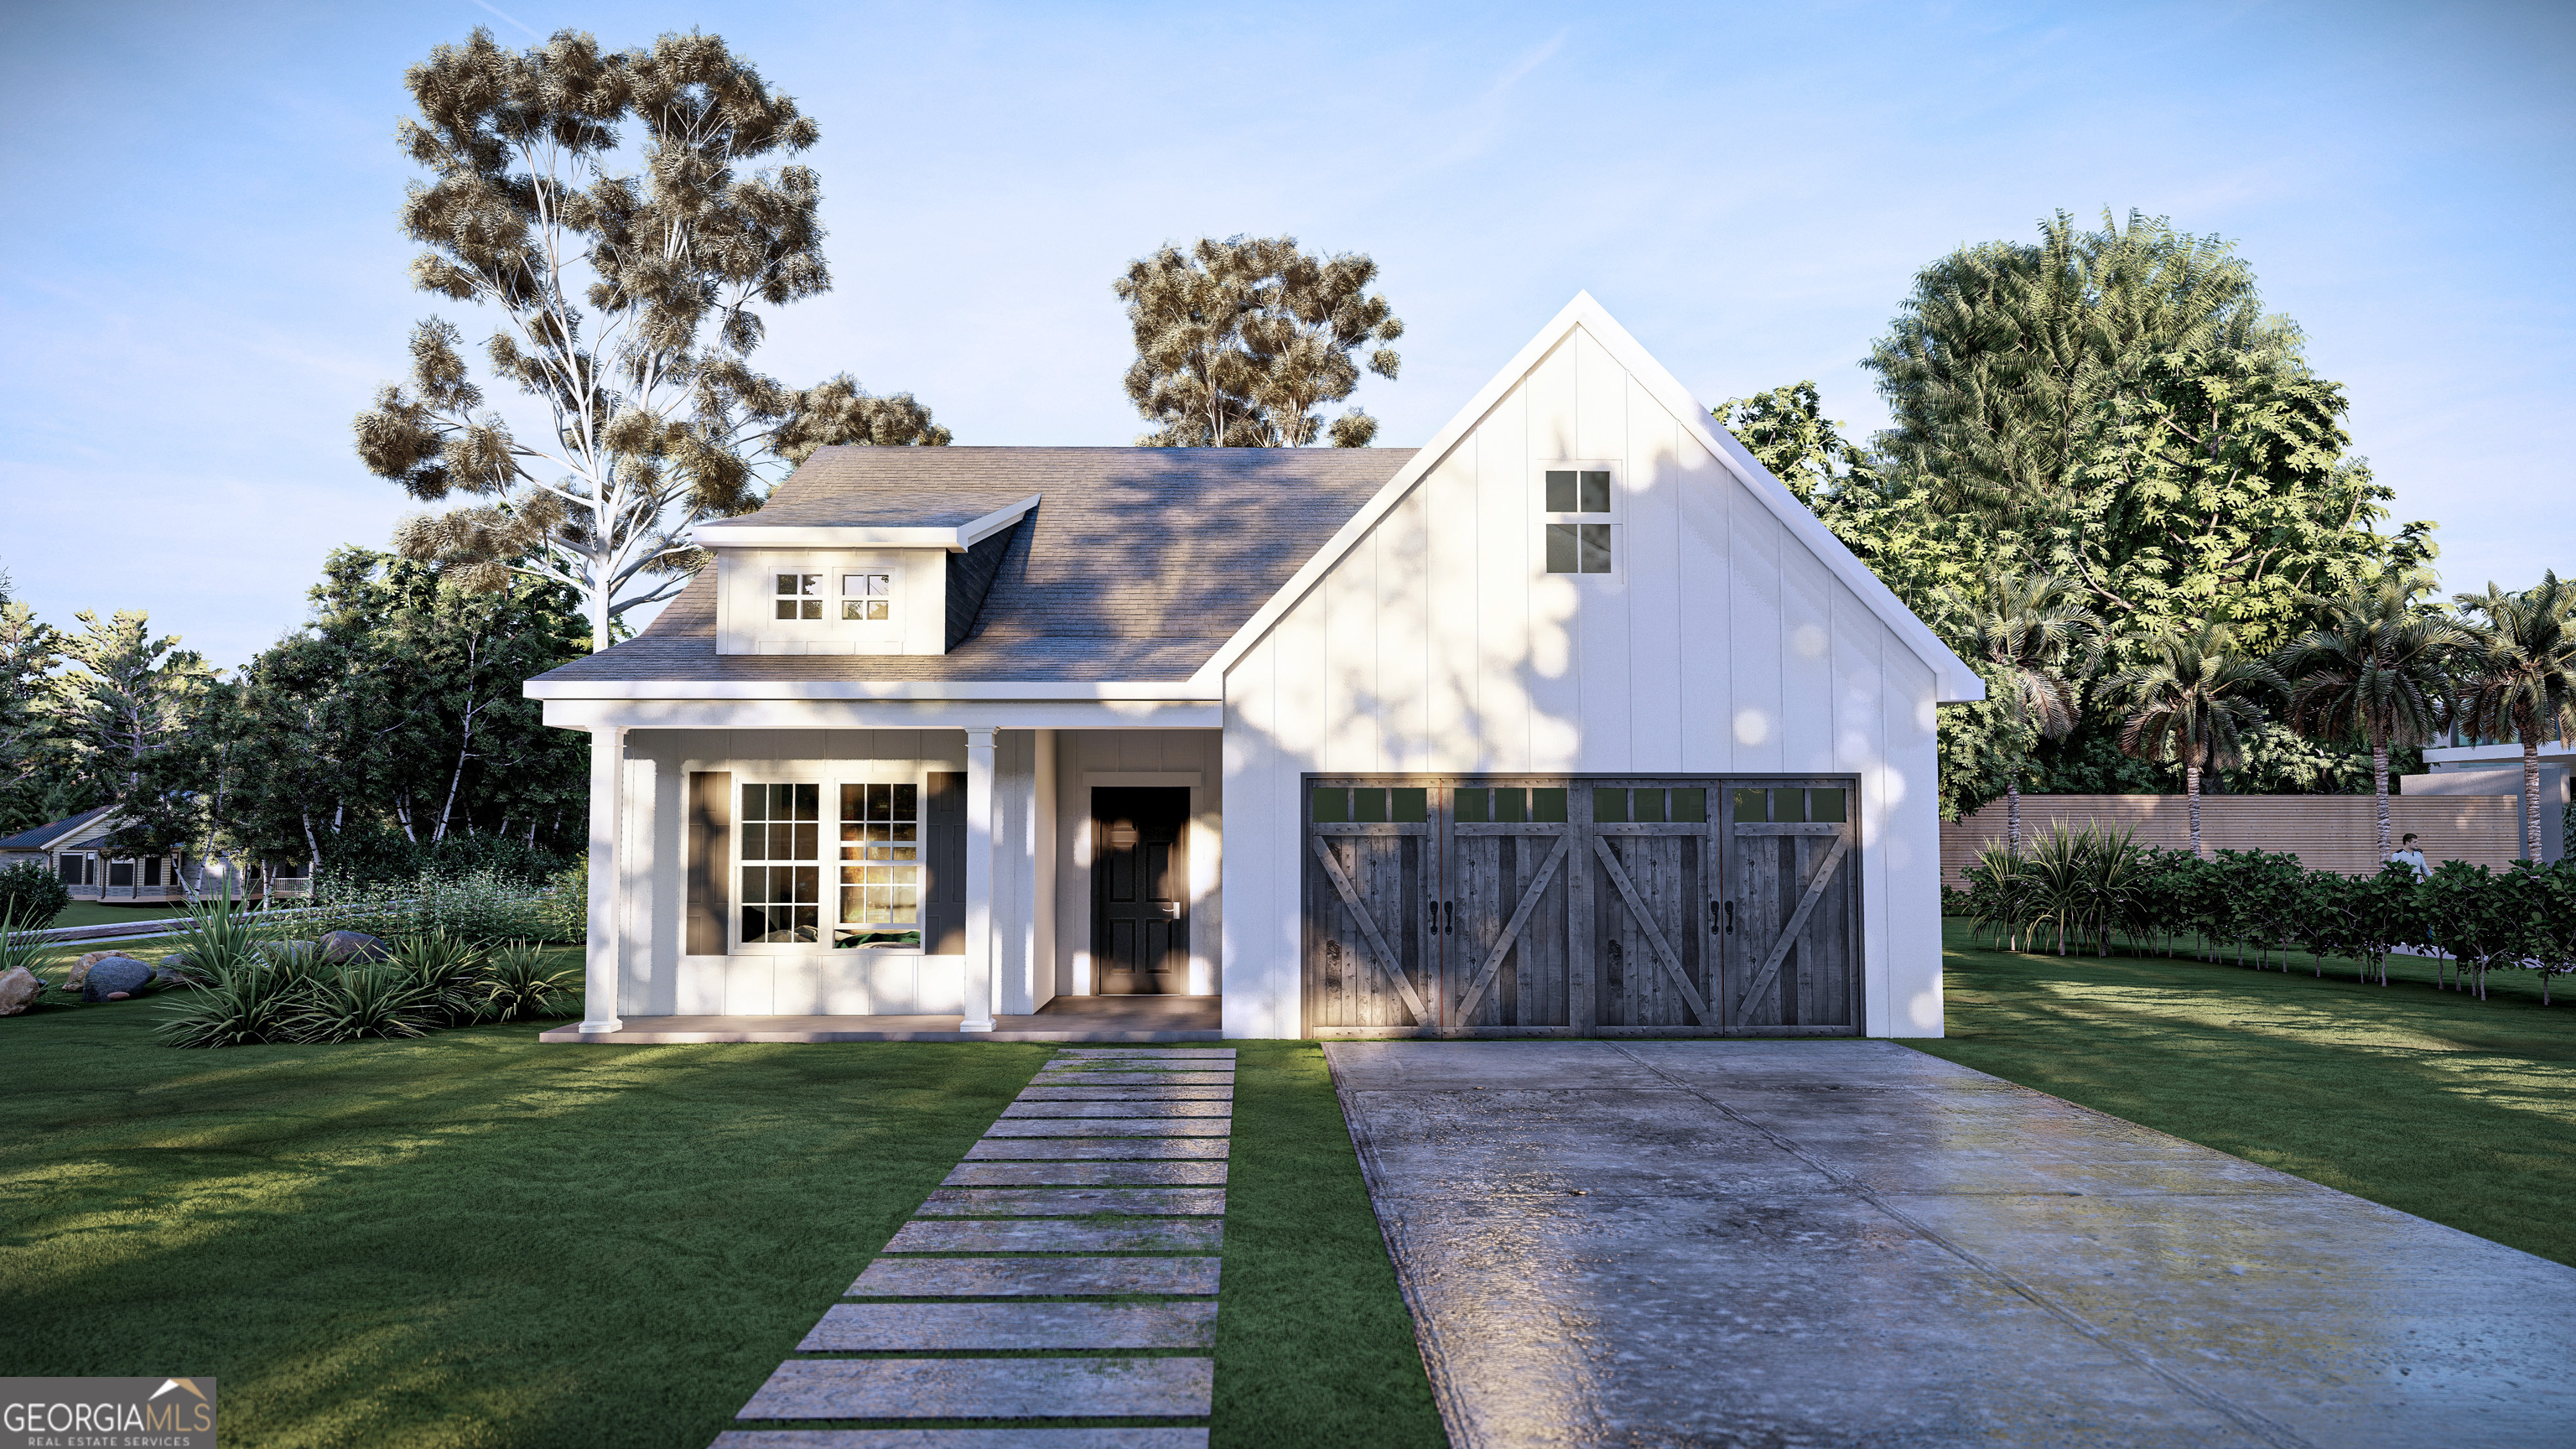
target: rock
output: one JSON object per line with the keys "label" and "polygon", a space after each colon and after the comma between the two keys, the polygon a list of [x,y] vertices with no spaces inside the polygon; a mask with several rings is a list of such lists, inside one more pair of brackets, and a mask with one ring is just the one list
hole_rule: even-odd
{"label": "rock", "polygon": [[60,984],[60,989],[67,991],[77,991],[83,988],[87,974],[94,965],[104,960],[127,957],[127,953],[118,947],[86,953],[74,963]]}
{"label": "rock", "polygon": [[318,944],[323,959],[334,964],[344,964],[351,961],[376,962],[391,959],[392,951],[383,940],[364,933],[347,930],[335,930],[322,936]]}
{"label": "rock", "polygon": [[194,965],[192,957],[185,951],[173,951],[160,958],[158,969],[183,978],[192,975]]}
{"label": "rock", "polygon": [[152,985],[157,988],[173,986],[187,986],[196,984],[188,976],[166,964],[166,959],[164,964],[155,966],[152,975]]}
{"label": "rock", "polygon": [[0,976],[0,1016],[23,1013],[43,989],[42,983],[24,968],[15,968]]}
{"label": "rock", "polygon": [[87,1002],[121,999],[141,989],[153,979],[153,968],[140,961],[121,956],[110,956],[90,966],[80,987],[82,999]]}

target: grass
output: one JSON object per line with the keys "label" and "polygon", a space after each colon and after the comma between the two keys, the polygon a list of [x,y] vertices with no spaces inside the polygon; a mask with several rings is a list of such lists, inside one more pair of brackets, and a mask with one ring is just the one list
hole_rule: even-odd
{"label": "grass", "polygon": [[2489,1002],[2433,988],[2431,963],[2392,959],[2389,987],[2356,983],[2350,963],[2328,961],[2325,980],[2314,979],[2310,957],[2292,956],[2292,975],[2152,956],[2015,955],[1976,947],[1963,923],[1946,922],[1947,1038],[1906,1044],[2003,1078],[2566,1264],[2576,1265],[2576,1221],[2563,1206],[2576,1196],[2576,1001],[2542,1008],[2537,982],[2525,972],[2491,973]]}
{"label": "grass", "polygon": [[[1052,1051],[1036,1043],[542,1047],[529,1024],[463,1030],[405,1042],[175,1052],[152,1043],[148,1003],[44,1007],[0,1023],[13,1097],[0,1137],[0,1310],[13,1374],[210,1374],[221,1380],[225,1443],[270,1445],[537,1446],[708,1444]],[[1218,1444],[1439,1444],[1440,1428],[1319,1050],[1294,1043],[1245,1043],[1217,1352]]]}
{"label": "grass", "polygon": [[1418,1349],[1319,1043],[1238,1041],[1236,1100],[1217,1341],[1216,1397],[1211,1439],[1221,1449],[1268,1445],[1441,1446],[1446,1442]]}
{"label": "grass", "polygon": [[187,913],[184,903],[156,904],[145,906],[108,905],[87,901],[75,901],[54,917],[48,928],[64,928],[107,925],[143,924],[147,922],[180,917]]}

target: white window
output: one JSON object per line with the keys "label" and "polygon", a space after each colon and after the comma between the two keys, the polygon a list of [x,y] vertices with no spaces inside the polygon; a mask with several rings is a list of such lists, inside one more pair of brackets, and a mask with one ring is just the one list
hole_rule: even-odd
{"label": "white window", "polygon": [[893,605],[893,576],[891,572],[843,573],[841,580],[841,618],[845,621],[881,622],[891,620]]}
{"label": "white window", "polygon": [[745,944],[812,944],[820,941],[820,785],[811,783],[743,784],[738,828],[741,850],[740,943]]}
{"label": "white window", "polygon": [[840,786],[840,839],[838,919],[833,942],[836,949],[919,949],[922,943],[921,900],[923,850],[919,785],[912,783],[865,783]]}
{"label": "white window", "polygon": [[1607,574],[1613,572],[1618,492],[1613,464],[1568,462],[1541,470],[1541,513],[1545,571],[1552,574]]}
{"label": "white window", "polygon": [[779,620],[807,620],[818,621],[823,620],[822,575],[810,573],[779,573],[774,576],[774,619]]}

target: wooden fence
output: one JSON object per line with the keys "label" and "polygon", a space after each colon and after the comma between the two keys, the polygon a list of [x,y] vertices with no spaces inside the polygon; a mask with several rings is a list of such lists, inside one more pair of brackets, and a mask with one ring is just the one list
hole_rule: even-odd
{"label": "wooden fence", "polygon": [[[2306,866],[2357,876],[2378,870],[2374,797],[2363,796],[2203,796],[2202,833],[2204,850],[2230,849],[2296,853]],[[2453,858],[2500,868],[2519,857],[2520,797],[2509,794],[2392,797],[2392,841],[2412,831],[2429,864]],[[2077,830],[2092,821],[2108,829],[2133,829],[2142,845],[2189,849],[2188,797],[2179,795],[2025,795],[2022,801],[2023,840],[2058,820]],[[1964,889],[1964,870],[1987,842],[2005,839],[2007,804],[2000,798],[1960,822],[1941,825],[1942,883]]]}

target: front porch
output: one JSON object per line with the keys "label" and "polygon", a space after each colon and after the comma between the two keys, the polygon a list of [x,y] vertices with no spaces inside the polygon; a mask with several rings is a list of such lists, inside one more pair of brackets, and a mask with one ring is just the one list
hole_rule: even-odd
{"label": "front porch", "polygon": [[991,1032],[965,1032],[962,1015],[626,1016],[617,1031],[586,1033],[571,1023],[540,1033],[540,1042],[645,1045],[747,1042],[806,1043],[910,1041],[995,1041],[1101,1043],[1171,1043],[1221,1040],[1221,996],[1059,996],[1028,1015],[996,1014]]}

